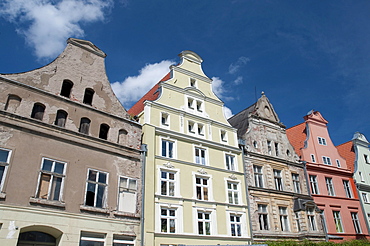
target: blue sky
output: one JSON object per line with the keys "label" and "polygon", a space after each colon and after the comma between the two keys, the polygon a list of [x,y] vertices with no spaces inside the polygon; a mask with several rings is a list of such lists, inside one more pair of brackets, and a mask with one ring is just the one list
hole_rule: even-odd
{"label": "blue sky", "polygon": [[203,58],[203,69],[207,76],[214,79],[216,93],[234,114],[253,104],[263,90],[284,124],[289,127],[303,122],[303,116],[312,109],[320,111],[329,122],[329,129],[333,142],[337,145],[350,140],[357,130],[370,137],[370,1],[350,1],[332,0],[302,1],[236,0],[232,1],[184,0],[171,1],[163,0],[17,0],[0,0],[0,52],[2,56],[0,63],[0,73],[14,73],[27,71],[43,66],[55,59],[64,48],[68,37],[82,38],[92,42],[107,54],[106,68],[109,79],[121,101],[127,109],[157,81],[169,71],[168,66],[179,61],[177,55],[184,50],[192,50]]}

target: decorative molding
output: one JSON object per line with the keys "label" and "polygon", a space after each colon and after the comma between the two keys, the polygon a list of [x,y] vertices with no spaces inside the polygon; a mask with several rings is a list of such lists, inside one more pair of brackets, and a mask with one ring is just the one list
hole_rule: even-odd
{"label": "decorative molding", "polygon": [[233,180],[237,180],[237,178],[235,174],[232,174],[228,177]]}
{"label": "decorative molding", "polygon": [[203,175],[209,174],[202,168],[197,171],[197,172],[201,174],[205,174]]}
{"label": "decorative molding", "polygon": [[174,167],[174,165],[173,165],[169,162],[163,164],[164,167],[173,169]]}

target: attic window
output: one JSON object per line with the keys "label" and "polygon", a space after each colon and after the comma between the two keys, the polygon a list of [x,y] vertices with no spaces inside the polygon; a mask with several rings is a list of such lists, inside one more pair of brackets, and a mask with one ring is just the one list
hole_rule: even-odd
{"label": "attic window", "polygon": [[66,122],[67,117],[68,113],[63,110],[58,110],[57,113],[56,119],[54,124],[61,127],[64,127]]}
{"label": "attic window", "polygon": [[102,124],[100,125],[99,138],[107,140],[108,134],[110,128],[109,125],[105,124]]}
{"label": "attic window", "polygon": [[85,91],[85,92],[83,100],[84,105],[85,104],[92,105],[93,96],[95,92],[94,91],[94,90],[90,88],[86,88]]}
{"label": "attic window", "polygon": [[10,94],[9,93],[8,98],[5,106],[5,110],[12,113],[15,113],[17,109],[20,104],[22,99],[19,96]]}
{"label": "attic window", "polygon": [[72,82],[69,80],[64,80],[62,86],[61,90],[60,95],[68,98],[70,97],[71,90],[73,86],[73,82]]}
{"label": "attic window", "polygon": [[45,106],[43,104],[39,103],[35,103],[33,107],[33,109],[31,114],[31,118],[32,118],[36,119],[41,120],[43,119],[43,115],[45,110]]}
{"label": "attic window", "polygon": [[81,118],[79,131],[80,133],[89,134],[89,129],[91,121],[89,118],[84,118],[86,117],[82,118]]}
{"label": "attic window", "polygon": [[196,87],[196,80],[192,78],[190,78],[190,86],[192,87]]}

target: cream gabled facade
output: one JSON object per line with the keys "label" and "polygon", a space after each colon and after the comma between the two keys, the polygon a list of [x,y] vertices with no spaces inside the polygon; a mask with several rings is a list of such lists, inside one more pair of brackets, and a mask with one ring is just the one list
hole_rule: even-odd
{"label": "cream gabled facade", "polygon": [[179,65],[171,66],[170,72],[127,112],[136,117],[143,126],[143,144],[147,144],[147,154],[145,167],[144,228],[144,242],[146,246],[157,245],[206,245],[227,244],[234,245],[250,243],[250,233],[242,154],[238,146],[236,131],[227,121],[223,112],[223,102],[212,92],[212,81],[203,72],[201,66],[202,60],[195,52],[185,51],[180,54],[181,61]]}
{"label": "cream gabled facade", "polygon": [[0,245],[61,245],[65,246],[86,245],[140,245],[141,191],[141,163],[140,148],[141,126],[136,122],[131,120],[128,114],[115,96],[106,77],[104,61],[105,53],[88,41],[71,38],[62,54],[51,63],[45,66],[28,72],[13,74],[0,74]]}
{"label": "cream gabled facade", "polygon": [[244,143],[244,148],[245,164],[250,204],[250,209],[253,234],[253,238],[255,242],[264,242],[270,240],[298,240],[307,239],[317,241],[321,241],[325,240],[325,235],[317,207],[309,193],[304,164],[299,159],[288,139],[286,133],[286,128],[280,121],[272,105],[263,93],[257,102],[229,119],[230,124],[238,129],[238,136]]}

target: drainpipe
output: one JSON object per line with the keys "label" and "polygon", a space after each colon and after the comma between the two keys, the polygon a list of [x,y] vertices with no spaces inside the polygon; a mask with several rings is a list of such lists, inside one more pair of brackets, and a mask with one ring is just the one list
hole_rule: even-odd
{"label": "drainpipe", "polygon": [[144,246],[144,213],[145,195],[145,178],[146,162],[147,145],[142,143],[141,147],[140,151],[141,151],[142,170],[142,174],[141,179],[142,187],[141,191],[142,195],[141,214],[141,246]]}
{"label": "drainpipe", "polygon": [[244,153],[245,149],[245,140],[239,139],[239,145],[241,146],[242,152],[243,165],[244,173],[244,180],[246,188],[246,197],[248,209],[249,225],[251,240],[252,244],[253,242],[253,235],[252,224],[251,219],[252,221],[250,209],[249,191],[249,186],[246,177],[246,172],[245,157]]}

